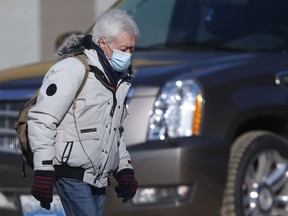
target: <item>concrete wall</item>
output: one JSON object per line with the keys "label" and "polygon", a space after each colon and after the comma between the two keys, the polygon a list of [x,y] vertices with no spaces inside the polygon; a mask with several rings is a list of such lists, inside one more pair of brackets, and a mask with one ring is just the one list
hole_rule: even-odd
{"label": "concrete wall", "polygon": [[97,16],[112,5],[117,0],[48,0],[0,0],[0,70],[13,67],[47,60],[55,58],[55,41],[57,37],[64,32],[78,31],[85,32],[93,23]]}

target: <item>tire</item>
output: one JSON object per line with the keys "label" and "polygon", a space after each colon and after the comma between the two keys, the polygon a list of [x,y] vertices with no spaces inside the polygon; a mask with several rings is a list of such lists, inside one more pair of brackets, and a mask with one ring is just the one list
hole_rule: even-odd
{"label": "tire", "polygon": [[288,216],[288,210],[288,144],[286,140],[277,134],[265,131],[252,131],[240,136],[234,143],[230,152],[226,185],[224,193],[221,212],[221,216]]}

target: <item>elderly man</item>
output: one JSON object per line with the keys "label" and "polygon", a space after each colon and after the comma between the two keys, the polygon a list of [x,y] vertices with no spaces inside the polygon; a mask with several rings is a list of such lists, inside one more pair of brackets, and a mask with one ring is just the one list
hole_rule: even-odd
{"label": "elderly man", "polygon": [[[113,175],[119,183],[115,190],[124,203],[135,195],[137,187],[131,160],[124,141],[122,123],[126,114],[125,98],[129,89],[131,76],[130,69],[132,52],[139,34],[138,28],[134,20],[124,11],[117,9],[112,9],[101,15],[96,21],[93,31],[93,36],[89,35],[82,38],[74,36],[67,39],[60,48],[58,53],[66,57],[51,67],[44,78],[36,104],[28,113],[28,134],[33,154],[35,176],[31,192],[40,203],[42,207],[49,209],[52,201],[53,185],[55,184],[62,203],[67,216],[78,215],[98,216],[103,215],[105,200],[105,189],[109,183],[109,175]],[[85,85],[77,98],[75,96],[82,82],[85,72],[85,66],[73,56],[84,53],[89,63],[90,71]]]}

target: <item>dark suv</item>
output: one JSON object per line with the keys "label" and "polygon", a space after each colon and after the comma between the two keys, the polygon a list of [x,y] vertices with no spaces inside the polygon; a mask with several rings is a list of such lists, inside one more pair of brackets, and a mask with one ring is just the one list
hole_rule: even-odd
{"label": "dark suv", "polygon": [[[211,216],[215,215],[230,216],[288,216],[288,140],[288,0],[123,0],[114,5],[131,13],[140,27],[141,35],[137,48],[133,64],[135,75],[132,81],[133,86],[127,99],[129,115],[125,122],[125,133],[127,145],[133,159],[133,164],[139,184],[138,193],[129,203],[123,205],[113,192],[114,179],[108,193],[106,215],[117,216],[187,216],[196,215]],[[33,173],[29,171],[26,178],[20,177],[21,159],[11,147],[15,139],[14,123],[18,115],[19,105],[24,103],[39,86],[43,75],[53,62],[8,70],[0,73],[0,200],[0,214],[27,215],[38,214],[62,215],[60,204],[56,194],[54,206],[50,213],[41,210],[29,193]]]}

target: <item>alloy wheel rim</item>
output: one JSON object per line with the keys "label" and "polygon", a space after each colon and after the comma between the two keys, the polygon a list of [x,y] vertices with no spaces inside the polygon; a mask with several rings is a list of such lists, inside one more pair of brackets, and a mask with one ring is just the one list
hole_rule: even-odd
{"label": "alloy wheel rim", "polygon": [[287,159],[283,157],[275,150],[267,150],[261,152],[252,159],[247,168],[242,187],[243,203],[243,216],[279,216],[286,215],[288,206],[288,171],[288,163]]}

